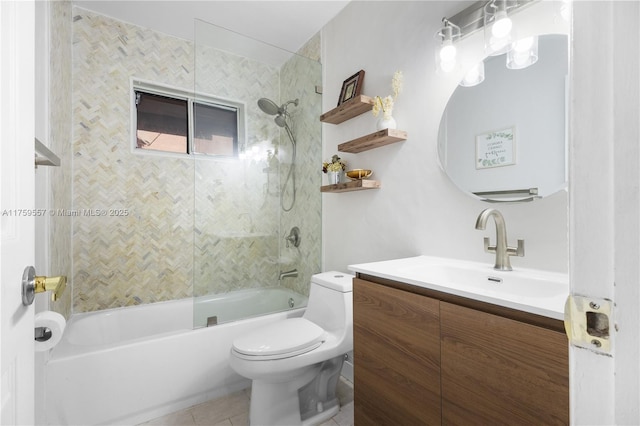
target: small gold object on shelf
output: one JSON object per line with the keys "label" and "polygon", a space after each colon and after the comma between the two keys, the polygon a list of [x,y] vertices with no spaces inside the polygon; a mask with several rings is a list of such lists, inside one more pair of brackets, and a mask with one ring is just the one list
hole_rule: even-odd
{"label": "small gold object on shelf", "polygon": [[367,179],[368,178],[372,175],[372,170],[364,169],[354,169],[346,172],[347,177],[348,177],[353,180]]}

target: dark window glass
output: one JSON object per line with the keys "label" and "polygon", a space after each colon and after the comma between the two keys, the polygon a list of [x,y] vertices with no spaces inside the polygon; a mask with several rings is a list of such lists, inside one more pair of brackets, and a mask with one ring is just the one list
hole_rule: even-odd
{"label": "dark window glass", "polygon": [[237,155],[238,137],[238,111],[236,108],[220,105],[210,104],[194,103],[194,132],[193,149],[195,153],[199,153],[213,155],[232,156]]}
{"label": "dark window glass", "polygon": [[137,120],[137,129],[136,133],[137,143],[137,148],[151,150],[188,154],[187,144],[188,136],[188,102],[184,99],[178,99],[137,91],[136,92]]}

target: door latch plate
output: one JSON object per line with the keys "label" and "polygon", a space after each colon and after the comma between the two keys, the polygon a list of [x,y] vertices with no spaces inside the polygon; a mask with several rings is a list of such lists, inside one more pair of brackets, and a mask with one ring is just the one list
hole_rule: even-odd
{"label": "door latch plate", "polygon": [[611,354],[611,336],[610,334],[612,319],[613,302],[609,300],[574,295],[570,295],[565,302],[564,321],[565,330],[570,343],[575,346],[592,350],[599,353],[606,354]]}

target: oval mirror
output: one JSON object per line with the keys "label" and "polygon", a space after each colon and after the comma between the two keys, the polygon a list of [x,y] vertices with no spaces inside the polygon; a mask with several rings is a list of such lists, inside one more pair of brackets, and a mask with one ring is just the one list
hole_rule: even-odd
{"label": "oval mirror", "polygon": [[568,36],[558,34],[538,36],[538,61],[523,69],[507,69],[506,64],[506,55],[491,56],[484,60],[485,78],[480,84],[470,87],[458,86],[449,100],[440,123],[438,142],[438,154],[441,167],[453,182],[462,190],[487,201],[528,201],[550,195],[566,187],[566,131],[568,56]]}

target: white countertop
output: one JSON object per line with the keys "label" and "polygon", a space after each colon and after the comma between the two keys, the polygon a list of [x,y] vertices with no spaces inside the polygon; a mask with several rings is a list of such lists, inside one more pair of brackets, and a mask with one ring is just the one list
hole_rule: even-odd
{"label": "white countertop", "polygon": [[417,256],[408,258],[360,264],[349,265],[348,269],[351,271],[396,281],[526,312],[560,320],[564,320],[564,305],[569,293],[569,278],[566,274],[513,267],[513,271],[498,271],[490,264],[427,256]]}

